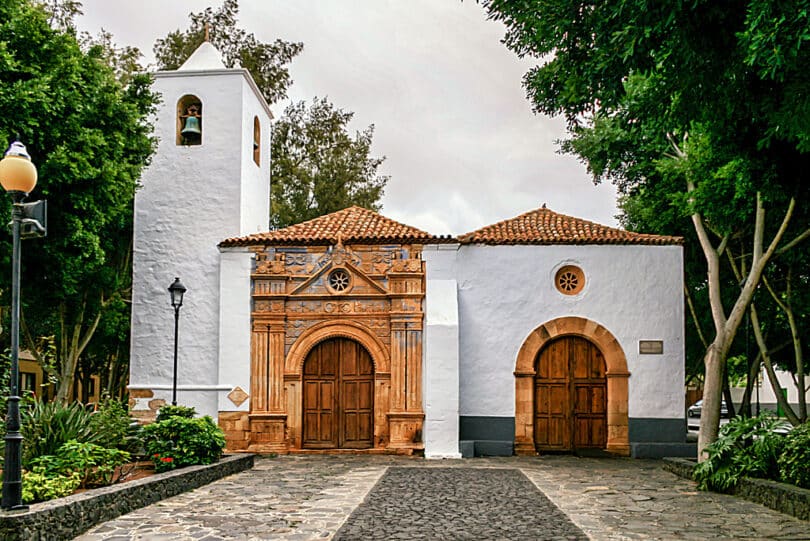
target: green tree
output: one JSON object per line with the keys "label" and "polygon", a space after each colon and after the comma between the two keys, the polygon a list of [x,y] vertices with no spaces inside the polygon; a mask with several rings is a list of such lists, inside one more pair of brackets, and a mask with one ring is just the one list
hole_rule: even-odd
{"label": "green tree", "polygon": [[241,67],[248,70],[268,103],[273,103],[286,97],[286,92],[292,82],[286,65],[303,50],[303,44],[287,42],[277,38],[273,43],[260,43],[252,33],[248,33],[237,26],[238,0],[225,0],[218,10],[207,8],[202,13],[189,13],[190,25],[186,31],[177,30],[156,41],[154,51],[160,69],[171,70],[179,68],[206,38],[219,50],[228,67]]}
{"label": "green tree", "polygon": [[[124,87],[108,64],[104,47],[94,44],[84,52],[73,32],[50,27],[51,14],[33,2],[24,0],[0,0],[0,111],[0,142],[18,136],[27,146],[39,171],[39,184],[29,199],[48,198],[48,237],[24,242],[22,291],[24,332],[27,346],[37,355],[36,336],[56,336],[58,400],[69,399],[77,365],[99,326],[107,308],[128,296],[132,203],[138,179],[154,148],[148,116],[154,112],[156,96],[150,92],[151,77],[134,74]],[[0,257],[3,268],[10,268],[10,238],[1,238]],[[3,297],[7,297],[9,274],[1,274]],[[7,197],[0,204],[6,216],[11,209]]]}
{"label": "green tree", "polygon": [[[705,261],[703,284],[708,298],[713,328],[704,360],[705,370],[704,404],[699,439],[699,454],[717,436],[722,380],[729,351],[767,265],[808,237],[807,221],[793,220],[794,211],[806,204],[810,141],[810,109],[806,97],[809,28],[807,0],[778,3],[758,1],[667,3],[620,1],[595,3],[570,0],[532,1],[484,0],[491,17],[503,21],[507,28],[505,43],[517,53],[547,60],[526,73],[524,85],[537,113],[565,115],[571,136],[562,149],[582,157],[597,181],[608,180],[617,184],[626,204],[682,222],[689,219]],[[720,267],[732,241],[741,241],[745,251],[737,252],[740,281],[730,290]]]}
{"label": "green tree", "polygon": [[377,172],[385,158],[369,157],[374,128],[373,124],[351,136],[347,127],[354,114],[337,109],[324,98],[315,98],[309,106],[304,102],[293,103],[285,109],[284,114],[274,125],[271,146],[272,161],[271,166],[271,226],[281,228],[355,205],[375,210],[380,210],[379,201],[389,177]]}

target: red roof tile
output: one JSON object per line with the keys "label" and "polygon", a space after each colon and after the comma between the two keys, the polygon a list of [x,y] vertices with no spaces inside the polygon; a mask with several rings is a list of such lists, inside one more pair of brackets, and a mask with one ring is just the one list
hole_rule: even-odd
{"label": "red roof tile", "polygon": [[533,210],[513,218],[496,223],[458,237],[460,244],[515,245],[593,244],[675,245],[683,244],[683,239],[679,237],[635,233],[560,214],[544,207]]}
{"label": "red roof tile", "polygon": [[377,244],[384,243],[419,242],[423,243],[456,242],[452,237],[438,237],[413,227],[399,223],[370,210],[357,206],[353,206],[336,212],[278,230],[255,234],[243,237],[229,238],[221,242],[219,246],[286,245],[330,245],[336,242],[339,235],[343,242]]}

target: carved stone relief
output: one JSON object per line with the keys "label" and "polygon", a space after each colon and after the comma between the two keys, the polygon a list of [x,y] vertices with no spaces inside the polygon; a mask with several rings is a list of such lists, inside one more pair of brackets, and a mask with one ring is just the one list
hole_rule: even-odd
{"label": "carved stone relief", "polygon": [[[332,247],[314,246],[267,247],[256,249],[256,264],[253,282],[254,328],[257,321],[274,327],[272,336],[262,327],[254,330],[256,344],[266,344],[276,352],[271,354],[258,345],[253,358],[265,388],[284,388],[285,399],[268,410],[251,411],[250,428],[247,437],[252,446],[281,451],[301,448],[303,419],[302,414],[301,375],[287,365],[301,347],[324,329],[336,328],[335,336],[365,336],[366,348],[376,349],[378,361],[385,367],[375,381],[374,418],[375,448],[413,451],[421,448],[421,438],[414,437],[422,430],[421,382],[395,377],[391,374],[419,373],[421,362],[421,338],[424,291],[423,265],[418,249],[408,245],[376,245],[345,246],[339,238]],[[345,272],[351,286],[341,289],[325,285],[327,278],[336,271]],[[406,347],[392,348],[393,340],[405,340],[403,331],[407,332]],[[235,405],[242,397],[239,392],[229,397]],[[393,412],[404,418],[392,420]],[[255,390],[254,397],[263,395]]]}

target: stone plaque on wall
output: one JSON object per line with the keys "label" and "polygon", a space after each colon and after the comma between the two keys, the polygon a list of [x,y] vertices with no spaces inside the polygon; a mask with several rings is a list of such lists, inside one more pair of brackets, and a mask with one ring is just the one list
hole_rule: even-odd
{"label": "stone plaque on wall", "polygon": [[639,340],[639,354],[663,354],[663,340]]}

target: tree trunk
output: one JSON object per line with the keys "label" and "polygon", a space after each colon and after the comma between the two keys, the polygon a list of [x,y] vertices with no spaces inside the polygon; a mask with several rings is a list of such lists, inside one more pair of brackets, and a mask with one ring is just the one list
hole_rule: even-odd
{"label": "tree trunk", "polygon": [[[723,375],[727,353],[749,304],[758,285],[765,267],[779,244],[792,216],[796,200],[791,200],[779,229],[766,249],[764,247],[765,212],[759,193],[756,202],[755,227],[750,268],[747,273],[740,292],[728,316],[722,301],[720,278],[720,258],[727,246],[729,235],[725,236],[717,248],[713,246],[706,231],[702,216],[698,213],[692,214],[692,220],[705,257],[707,261],[707,282],[711,309],[716,335],[704,359],[706,375],[698,445],[698,460],[705,460],[705,447],[716,440],[719,429],[719,421]],[[695,190],[694,183],[688,180],[687,184],[689,193]]]}
{"label": "tree trunk", "polygon": [[750,309],[750,314],[755,338],[760,351],[769,381],[773,389],[778,404],[785,414],[789,422],[794,426],[798,426],[800,422],[794,411],[792,409],[781,391],[781,387],[776,376],[771,359],[762,334],[755,305],[751,304]]}
{"label": "tree trunk", "polygon": [[[71,326],[66,321],[67,308],[63,305],[60,306],[60,326],[62,334],[60,344],[60,351],[61,365],[58,378],[55,400],[64,403],[68,402],[73,393],[77,365],[80,357],[97,329],[101,316],[101,309],[95,316],[92,322],[85,331],[83,327],[86,307],[86,299],[82,304],[75,322]],[[70,326],[71,334],[68,338],[67,331]]]}
{"label": "tree trunk", "polygon": [[723,399],[726,403],[727,411],[730,418],[736,416],[736,410],[733,402],[728,375],[728,368],[727,363],[724,368],[723,377],[723,392],[722,390]]}
{"label": "tree trunk", "polygon": [[706,369],[705,374],[703,397],[698,438],[698,459],[702,461],[705,448],[717,439],[719,428],[722,384],[723,380],[722,375],[725,362],[725,356],[723,348],[724,337],[720,334],[708,349],[704,359]]}
{"label": "tree trunk", "polygon": [[751,418],[752,414],[751,401],[758,378],[761,365],[761,356],[759,353],[749,364],[746,380],[746,386],[740,408],[741,413]]}
{"label": "tree trunk", "polygon": [[792,290],[792,267],[789,267],[787,272],[786,287],[784,294],[784,298],[777,294],[768,280],[764,278],[763,282],[774,301],[785,314],[791,333],[791,342],[793,347],[796,370],[796,379],[794,382],[798,392],[798,407],[799,411],[797,416],[802,423],[807,420],[806,390],[802,347],[800,334],[791,302]]}

